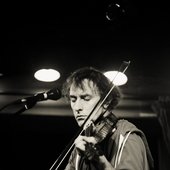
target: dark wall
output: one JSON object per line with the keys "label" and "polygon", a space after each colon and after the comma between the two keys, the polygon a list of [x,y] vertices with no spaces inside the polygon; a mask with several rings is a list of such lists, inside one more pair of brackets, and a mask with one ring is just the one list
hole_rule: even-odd
{"label": "dark wall", "polygon": [[[0,115],[0,133],[1,137],[0,144],[0,170],[16,169],[19,170],[47,170],[51,167],[55,160],[68,144],[78,130],[78,127],[73,117],[68,117],[38,116],[24,115],[16,116],[8,115],[2,114],[4,115]],[[160,134],[160,128],[158,123],[156,119],[135,119],[131,118],[128,120],[135,124],[144,131],[147,137],[153,156],[156,161],[156,169],[158,169],[158,153],[157,144]]]}

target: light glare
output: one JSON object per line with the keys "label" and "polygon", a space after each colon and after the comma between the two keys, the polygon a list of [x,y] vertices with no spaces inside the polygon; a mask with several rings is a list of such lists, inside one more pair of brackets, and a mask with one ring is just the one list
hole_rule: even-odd
{"label": "light glare", "polygon": [[40,81],[47,82],[51,82],[55,81],[60,78],[60,73],[57,71],[53,69],[41,69],[37,71],[36,71],[34,75],[35,78]]}
{"label": "light glare", "polygon": [[104,73],[105,76],[117,86],[119,86],[124,85],[127,81],[127,77],[124,73],[116,71],[108,71]]}

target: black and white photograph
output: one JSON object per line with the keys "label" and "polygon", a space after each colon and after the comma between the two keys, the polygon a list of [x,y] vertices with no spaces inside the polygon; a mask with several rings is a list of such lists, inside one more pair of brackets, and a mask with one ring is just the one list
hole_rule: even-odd
{"label": "black and white photograph", "polygon": [[5,1],[1,3],[0,39],[1,43],[0,58],[0,170],[111,170],[170,170],[170,164],[170,34],[170,9],[168,1],[140,0],[89,0],[83,1],[73,0],[40,2],[36,1],[11,2]]}

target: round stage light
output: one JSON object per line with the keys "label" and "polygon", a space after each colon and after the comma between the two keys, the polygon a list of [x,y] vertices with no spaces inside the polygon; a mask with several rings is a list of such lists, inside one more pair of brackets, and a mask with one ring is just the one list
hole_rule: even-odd
{"label": "round stage light", "polygon": [[60,78],[60,74],[57,70],[51,69],[41,69],[37,71],[36,71],[34,75],[35,78],[40,81],[47,82],[52,82],[58,80]]}
{"label": "round stage light", "polygon": [[113,84],[117,85],[115,86],[120,86],[126,84],[126,83],[128,79],[126,75],[124,73],[116,71],[108,71],[103,74],[109,79],[109,80],[113,82]]}

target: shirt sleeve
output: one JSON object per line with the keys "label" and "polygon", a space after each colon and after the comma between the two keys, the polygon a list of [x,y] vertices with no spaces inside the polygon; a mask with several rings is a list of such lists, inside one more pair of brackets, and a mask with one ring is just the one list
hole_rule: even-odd
{"label": "shirt sleeve", "polygon": [[145,146],[140,136],[134,133],[133,133],[131,134],[130,134],[124,146],[120,161],[117,167],[115,168],[118,170],[149,170],[148,162],[147,159]]}

